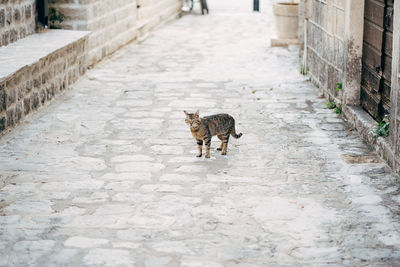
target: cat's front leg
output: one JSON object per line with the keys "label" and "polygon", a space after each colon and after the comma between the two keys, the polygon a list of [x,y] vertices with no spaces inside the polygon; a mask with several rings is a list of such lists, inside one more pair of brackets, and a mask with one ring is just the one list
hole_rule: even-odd
{"label": "cat's front leg", "polygon": [[207,136],[204,138],[204,142],[206,147],[206,151],[205,158],[210,158],[210,150],[211,140],[212,136]]}
{"label": "cat's front leg", "polygon": [[198,149],[198,155],[197,153],[196,157],[200,157],[202,156],[202,152],[203,140],[195,140],[197,141]]}

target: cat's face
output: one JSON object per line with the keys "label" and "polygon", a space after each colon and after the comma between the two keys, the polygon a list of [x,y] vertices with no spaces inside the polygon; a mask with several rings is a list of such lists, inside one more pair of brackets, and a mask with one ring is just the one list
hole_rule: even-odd
{"label": "cat's face", "polygon": [[200,124],[199,111],[197,111],[194,113],[189,113],[185,111],[184,112],[186,116],[185,123],[191,127],[197,128]]}

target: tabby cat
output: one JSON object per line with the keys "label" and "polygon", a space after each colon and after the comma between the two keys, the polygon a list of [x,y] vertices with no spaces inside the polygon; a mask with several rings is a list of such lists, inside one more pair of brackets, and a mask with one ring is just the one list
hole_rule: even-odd
{"label": "tabby cat", "polygon": [[235,127],[235,121],[233,117],[227,114],[220,114],[208,116],[201,118],[199,116],[199,110],[194,113],[183,112],[187,115],[185,121],[190,127],[191,132],[194,138],[196,139],[198,147],[198,152],[197,157],[202,157],[202,152],[203,140],[206,147],[206,152],[205,157],[210,159],[210,147],[212,135],[213,136],[217,135],[221,142],[220,147],[216,149],[222,151],[221,155],[226,155],[228,143],[230,135],[237,139],[241,137],[243,133],[236,134]]}

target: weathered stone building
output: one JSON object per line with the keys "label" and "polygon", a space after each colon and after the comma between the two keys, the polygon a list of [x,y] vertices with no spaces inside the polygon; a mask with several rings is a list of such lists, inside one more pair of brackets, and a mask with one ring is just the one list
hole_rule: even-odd
{"label": "weathered stone building", "polygon": [[[300,2],[299,13],[299,32],[301,46],[300,53],[304,66],[313,81],[329,99],[342,105],[344,116],[363,137],[375,147],[379,155],[387,161],[396,171],[400,173],[400,144],[399,140],[400,126],[399,75],[400,53],[400,3],[389,0],[336,0],[332,1],[314,0],[304,0]],[[388,138],[373,138],[371,129],[388,114],[390,114],[390,133]]]}
{"label": "weathered stone building", "polygon": [[46,29],[36,32],[38,25],[38,14],[46,14],[41,8],[46,8],[46,5],[39,5],[36,0],[2,0],[0,4],[0,128],[0,134],[12,127],[30,113],[53,98],[84,74],[88,65],[92,65],[130,41],[142,36],[157,25],[164,22],[177,17],[180,11],[181,1],[177,0],[57,0],[50,5],[65,14],[65,21],[61,25],[65,30],[50,30]]}
{"label": "weathered stone building", "polygon": [[89,65],[94,64],[105,56],[115,51],[125,44],[141,36],[160,23],[176,18],[180,14],[181,1],[175,0],[79,0],[74,1],[68,0],[58,0],[53,6],[65,14],[66,19],[61,25],[63,29],[84,30],[91,31],[88,42],[88,55]]}
{"label": "weathered stone building", "polygon": [[0,6],[0,46],[4,46],[10,43],[12,43],[31,34],[35,32],[35,20],[36,16],[35,7],[35,0],[30,0],[12,1],[2,0]]}

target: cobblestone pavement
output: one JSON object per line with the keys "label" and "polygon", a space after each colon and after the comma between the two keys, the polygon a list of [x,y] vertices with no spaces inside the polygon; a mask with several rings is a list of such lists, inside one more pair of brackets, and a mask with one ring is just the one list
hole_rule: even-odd
{"label": "cobblestone pavement", "polygon": [[[304,265],[393,266],[400,263],[400,211],[399,180],[343,122],[339,116],[324,107],[326,100],[318,98],[315,87],[298,73],[297,49],[269,48],[272,27],[271,8],[264,3],[262,13],[253,13],[236,3],[236,8],[223,9],[223,2],[210,1],[211,15],[188,15],[152,33],[143,43],[129,45],[93,69],[64,96],[35,115],[0,141],[0,164],[2,187],[0,191],[0,266],[245,266],[293,266]],[[226,112],[235,117],[238,130],[244,137],[230,142],[227,157],[214,150],[220,143],[213,139],[211,159],[196,158],[196,145],[184,121],[184,109],[192,111],[198,108],[203,115]]]}

